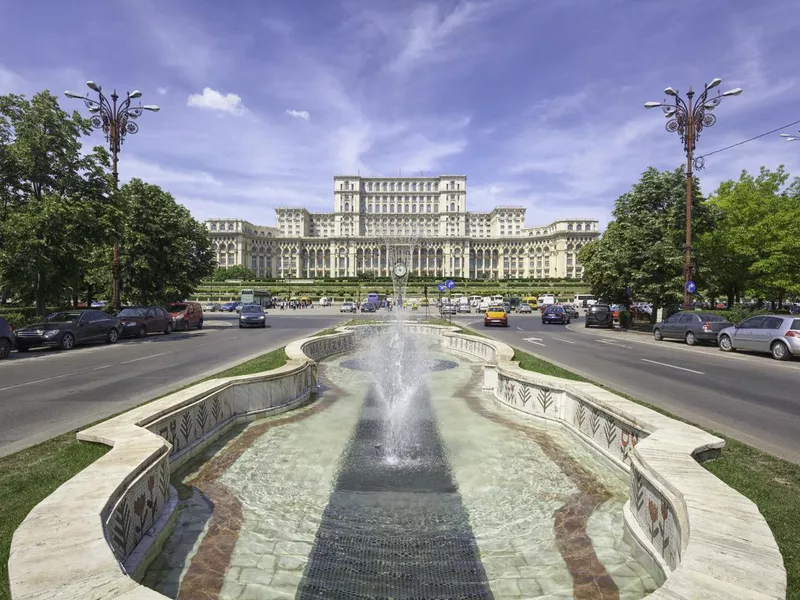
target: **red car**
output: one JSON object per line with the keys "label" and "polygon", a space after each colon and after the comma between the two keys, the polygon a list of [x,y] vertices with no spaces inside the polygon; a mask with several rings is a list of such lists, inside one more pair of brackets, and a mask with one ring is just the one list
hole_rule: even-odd
{"label": "red car", "polygon": [[173,330],[178,331],[186,331],[192,328],[202,329],[203,325],[203,311],[201,306],[198,302],[190,301],[173,303],[168,306],[168,310],[172,317]]}

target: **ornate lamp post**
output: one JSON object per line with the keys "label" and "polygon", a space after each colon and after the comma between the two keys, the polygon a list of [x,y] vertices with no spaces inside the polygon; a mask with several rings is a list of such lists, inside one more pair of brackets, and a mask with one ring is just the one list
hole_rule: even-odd
{"label": "ornate lamp post", "polygon": [[796,141],[800,141],[800,136],[792,134],[783,133],[779,136],[783,138],[788,142]]}
{"label": "ornate lamp post", "polygon": [[709,98],[709,92],[720,84],[722,80],[717,77],[704,86],[703,92],[694,100],[695,93],[690,86],[685,99],[680,97],[677,91],[671,87],[665,88],[664,93],[673,98],[674,102],[666,100],[662,102],[647,102],[644,106],[648,109],[661,107],[667,120],[666,129],[670,132],[677,132],[684,146],[687,158],[686,185],[686,240],[684,248],[684,310],[691,310],[692,306],[691,296],[688,283],[693,278],[694,268],[692,262],[692,234],[691,225],[693,186],[693,167],[702,168],[702,158],[694,159],[694,153],[697,139],[704,128],[713,126],[716,122],[716,117],[712,112],[720,103],[723,97],[736,96],[742,93],[742,88],[736,88]]}
{"label": "ornate lamp post", "polygon": [[[89,89],[97,93],[97,100],[68,91],[64,94],[69,98],[82,100],[92,114],[91,123],[94,128],[103,130],[112,155],[112,169],[115,191],[119,190],[118,157],[125,135],[138,133],[139,128],[136,120],[144,111],[159,112],[159,107],[155,105],[140,105],[131,106],[131,101],[141,97],[142,93],[137,90],[126,92],[126,97],[121,103],[115,89],[109,99],[103,94],[101,86],[92,81],[85,82]],[[117,233],[114,238],[112,276],[113,280],[113,305],[116,311],[120,309],[120,274],[119,237]]]}

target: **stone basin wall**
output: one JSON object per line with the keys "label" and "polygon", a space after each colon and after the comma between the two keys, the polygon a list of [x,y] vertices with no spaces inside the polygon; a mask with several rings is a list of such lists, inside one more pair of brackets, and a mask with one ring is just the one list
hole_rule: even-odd
{"label": "stone basin wall", "polygon": [[[340,329],[336,334],[300,340],[287,346],[288,364],[258,375],[209,380],[134,409],[79,433],[78,439],[111,445],[111,451],[68,481],[33,509],[14,534],[9,562],[11,593],[13,600],[95,598],[160,599],[164,597],[136,581],[169,532],[174,521],[177,498],[169,483],[169,473],[233,424],[295,408],[312,399],[317,388],[316,360],[354,349],[359,336],[386,330],[381,324]],[[434,338],[444,350],[468,357],[484,366],[484,386],[501,406],[568,430],[630,474],[630,499],[624,513],[627,532],[663,575],[665,583],[649,597],[655,600],[751,600],[786,599],[786,573],[774,537],[754,504],[706,471],[697,461],[719,452],[725,441],[589,384],[569,381],[520,369],[508,345],[481,337],[456,333],[456,328],[406,322],[406,332]]]}

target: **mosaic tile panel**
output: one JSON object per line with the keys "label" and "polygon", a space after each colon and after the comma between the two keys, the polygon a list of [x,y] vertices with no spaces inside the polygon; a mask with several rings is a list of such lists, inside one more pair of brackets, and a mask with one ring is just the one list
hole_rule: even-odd
{"label": "mosaic tile panel", "polygon": [[570,398],[575,404],[572,419],[572,425],[577,429],[592,439],[606,452],[626,464],[630,464],[630,453],[636,447],[640,440],[646,438],[648,433],[642,430],[634,428],[598,407],[575,398]]}
{"label": "mosaic tile panel", "polygon": [[546,387],[518,381],[500,374],[498,386],[495,392],[495,398],[502,403],[512,406],[528,413],[558,418],[559,414],[559,406],[564,392]]}
{"label": "mosaic tile panel", "polygon": [[658,491],[642,473],[632,465],[630,480],[630,506],[638,523],[644,532],[658,555],[662,557],[673,571],[681,561],[682,532],[675,514],[674,506],[662,493]]}
{"label": "mosaic tile panel", "polygon": [[355,344],[355,335],[339,335],[335,337],[325,337],[311,340],[303,345],[303,351],[307,356],[313,360],[318,360],[336,354],[352,350]]}
{"label": "mosaic tile panel", "polygon": [[176,454],[234,415],[233,402],[233,392],[230,387],[216,392],[164,418],[148,425],[148,430],[162,437],[172,445],[171,457]]}
{"label": "mosaic tile panel", "polygon": [[165,453],[139,477],[124,493],[105,523],[106,535],[114,553],[120,562],[124,562],[139,542],[158,520],[169,498],[169,462],[168,457]]}
{"label": "mosaic tile panel", "polygon": [[495,347],[478,339],[469,339],[459,336],[445,336],[445,347],[462,352],[490,361],[495,358]]}

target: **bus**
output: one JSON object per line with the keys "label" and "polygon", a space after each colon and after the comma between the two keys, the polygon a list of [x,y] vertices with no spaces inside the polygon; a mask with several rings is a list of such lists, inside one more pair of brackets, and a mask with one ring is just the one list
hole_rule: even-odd
{"label": "bus", "polygon": [[264,308],[272,308],[272,297],[270,292],[265,290],[243,289],[241,293],[240,301],[244,304],[257,304]]}
{"label": "bus", "polygon": [[380,308],[383,304],[386,299],[386,296],[375,292],[369,292],[366,297],[366,303],[374,305],[376,308]]}
{"label": "bus", "polygon": [[576,294],[573,301],[573,305],[577,307],[583,308],[587,308],[597,303],[597,299],[593,295],[585,294]]}

